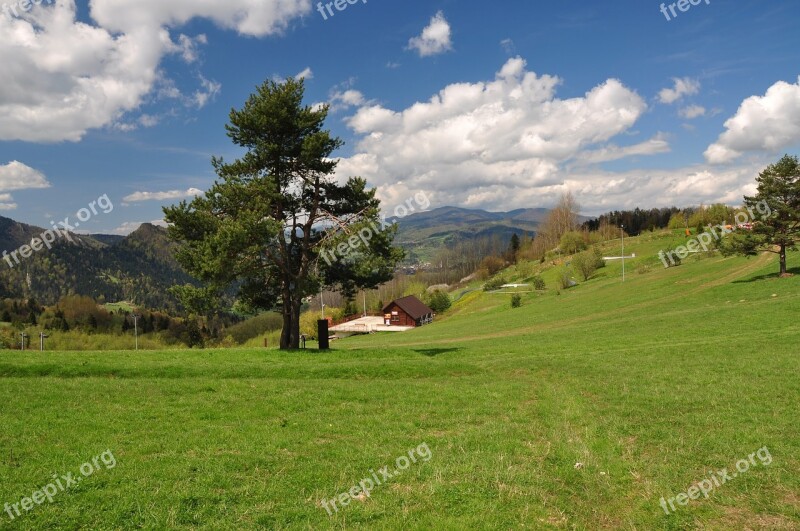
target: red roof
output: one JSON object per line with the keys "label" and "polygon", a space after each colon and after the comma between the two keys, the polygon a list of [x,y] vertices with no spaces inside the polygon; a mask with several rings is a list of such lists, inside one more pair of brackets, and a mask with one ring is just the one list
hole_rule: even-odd
{"label": "red roof", "polygon": [[414,319],[418,319],[434,313],[433,310],[426,305],[415,296],[412,295],[405,297],[393,301],[384,307],[383,311],[385,314],[392,304],[395,304],[403,310],[407,314]]}

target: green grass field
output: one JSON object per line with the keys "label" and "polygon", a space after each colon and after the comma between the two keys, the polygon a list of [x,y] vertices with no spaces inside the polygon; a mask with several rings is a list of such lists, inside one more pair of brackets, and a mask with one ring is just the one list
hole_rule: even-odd
{"label": "green grass field", "polygon": [[[408,333],[365,336],[336,341],[331,352],[284,353],[265,349],[154,352],[0,353],[0,503],[14,504],[54,481],[53,475],[79,474],[80,466],[110,449],[117,466],[100,470],[13,520],[0,511],[0,529],[112,529],[123,528],[244,529],[514,529],[799,529],[800,521],[800,276],[777,280],[774,258],[691,257],[680,267],[664,270],[653,255],[676,237],[650,234],[626,243],[626,250],[638,253],[621,284],[619,263],[611,263],[592,279],[570,290],[523,294],[523,307],[512,310],[509,294],[469,293],[435,324]],[[424,445],[431,452],[398,475],[329,514],[320,502],[336,497],[385,466],[396,470],[397,458]],[[748,469],[702,497],[665,514],[659,500],[675,497],[724,468],[736,473],[736,463],[766,446],[771,463],[754,458]],[[799,264],[800,254],[790,253],[790,267]],[[544,272],[550,286],[554,272]]]}

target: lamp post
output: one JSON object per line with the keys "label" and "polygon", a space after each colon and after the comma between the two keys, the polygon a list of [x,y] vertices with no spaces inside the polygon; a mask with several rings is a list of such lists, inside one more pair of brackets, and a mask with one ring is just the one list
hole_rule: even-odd
{"label": "lamp post", "polygon": [[625,282],[625,262],[624,241],[624,224],[619,227],[621,228],[622,246],[622,281]]}
{"label": "lamp post", "polygon": [[133,314],[135,330],[135,350],[138,351],[138,319],[140,316],[136,314]]}

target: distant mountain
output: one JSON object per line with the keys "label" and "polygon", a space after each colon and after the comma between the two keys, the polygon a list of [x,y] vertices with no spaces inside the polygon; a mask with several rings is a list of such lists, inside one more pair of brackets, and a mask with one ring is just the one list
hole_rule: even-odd
{"label": "distant mountain", "polygon": [[[92,236],[70,234],[71,243],[66,237],[58,237],[50,250],[44,249],[26,259],[20,257],[19,265],[11,257],[0,262],[0,295],[24,298],[33,297],[42,304],[54,304],[64,295],[79,294],[112,301],[129,301],[153,309],[176,309],[180,303],[166,290],[172,285],[193,282],[174,259],[175,244],[168,239],[166,229],[149,224],[144,225],[126,237],[108,235]],[[0,217],[0,248],[9,253],[31,243],[31,239],[40,236],[45,230]]]}
{"label": "distant mountain", "polygon": [[[519,209],[508,212],[491,212],[483,210],[447,206],[424,212],[412,214],[403,218],[392,218],[400,224],[395,243],[407,249],[412,260],[430,261],[442,246],[449,246],[461,241],[482,238],[496,238],[508,242],[513,234],[530,237],[535,235],[539,224],[545,220],[550,211],[544,208]],[[581,223],[589,218],[580,217]]]}

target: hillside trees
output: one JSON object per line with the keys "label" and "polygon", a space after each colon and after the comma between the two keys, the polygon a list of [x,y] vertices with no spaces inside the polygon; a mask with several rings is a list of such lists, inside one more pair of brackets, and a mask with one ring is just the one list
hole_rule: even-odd
{"label": "hillside trees", "polygon": [[[373,288],[390,278],[403,253],[392,245],[395,229],[383,227],[380,220],[379,201],[361,178],[350,178],[342,185],[332,176],[337,164],[330,155],[344,143],[322,128],[329,108],[303,106],[304,82],[290,78],[284,82],[266,81],[252,94],[241,110],[231,110],[227,134],[236,145],[247,150],[243,157],[229,163],[218,157],[211,160],[219,179],[205,195],[164,209],[172,238],[182,244],[176,256],[182,266],[205,285],[201,289],[185,285],[179,290],[182,300],[199,313],[208,311],[217,295],[230,285],[237,285],[239,298],[254,309],[279,309],[283,318],[280,349],[295,349],[299,347],[301,303],[304,298],[319,292],[322,286],[337,286],[350,296],[358,288]],[[361,234],[365,235],[363,246],[353,244]],[[321,260],[322,252],[327,253],[334,260]]]}

